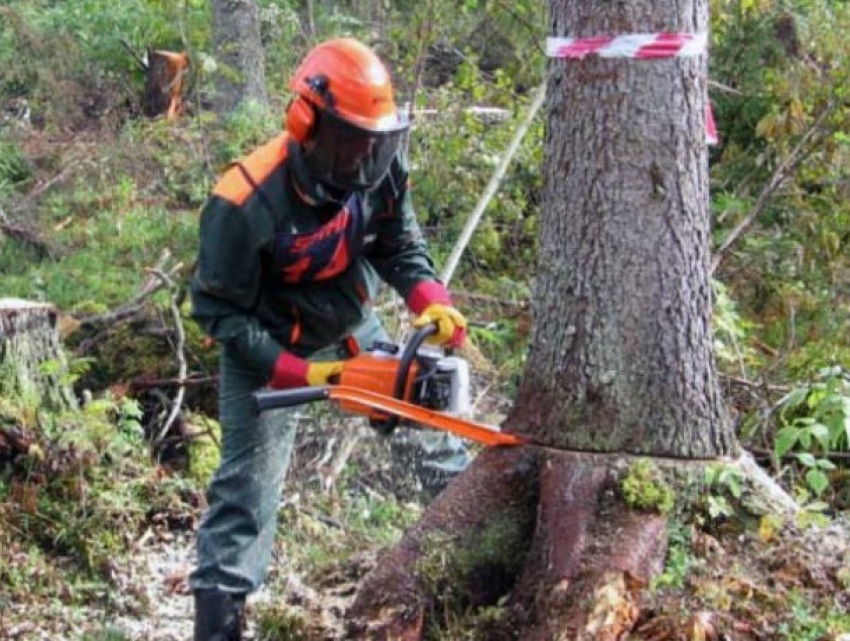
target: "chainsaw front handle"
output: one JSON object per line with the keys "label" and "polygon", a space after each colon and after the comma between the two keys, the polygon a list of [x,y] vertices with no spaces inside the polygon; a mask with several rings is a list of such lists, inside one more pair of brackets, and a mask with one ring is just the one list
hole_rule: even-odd
{"label": "chainsaw front handle", "polygon": [[256,407],[258,413],[269,410],[296,406],[302,404],[324,400],[330,398],[330,386],[315,386],[276,390],[260,390],[253,394]]}

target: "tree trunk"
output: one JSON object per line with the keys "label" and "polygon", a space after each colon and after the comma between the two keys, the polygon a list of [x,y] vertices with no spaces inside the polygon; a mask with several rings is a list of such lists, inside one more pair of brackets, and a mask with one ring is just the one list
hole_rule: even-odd
{"label": "tree trunk", "polygon": [[[439,616],[443,590],[429,578],[432,553],[423,541],[441,541],[442,557],[470,558],[464,551],[496,514],[498,522],[508,513],[522,525],[528,511],[505,511],[518,490],[526,502],[535,501],[532,535],[506,540],[503,552],[520,561],[521,570],[499,582],[504,610],[496,629],[476,628],[476,638],[499,639],[616,641],[627,638],[640,612],[642,588],[662,569],[667,546],[666,513],[676,504],[674,488],[683,475],[700,479],[702,460],[732,454],[737,444],[724,410],[712,355],[707,162],[704,131],[706,58],[696,57],[651,60],[591,58],[550,62],[549,107],[537,277],[534,288],[532,345],[517,399],[506,426],[547,445],[486,452],[430,506],[419,523],[364,582],[351,612],[353,629],[372,639],[418,639]],[[638,0],[628,3],[592,3],[579,0],[550,0],[551,35],[580,37],[665,32],[704,33],[708,24],[708,0]],[[624,489],[623,477],[635,469],[662,470],[656,496],[670,495],[655,506],[637,505]],[[449,572],[451,591],[467,595],[465,606],[478,604],[470,579],[478,570],[467,567],[463,573]],[[660,457],[642,460],[636,469],[634,454]],[[499,555],[490,554],[476,568],[484,567]],[[654,473],[639,484],[656,484]]]}
{"label": "tree trunk", "polygon": [[[712,355],[709,255],[708,175],[704,131],[706,56],[653,60],[593,59],[552,63],[549,83],[550,109],[545,162],[546,181],[540,225],[540,251],[533,303],[534,332],[521,388],[509,424],[565,448],[689,457],[708,457],[732,452],[734,439],[725,415]],[[561,0],[552,4],[553,33],[581,36],[669,31],[695,33],[707,30],[707,0],[671,0],[608,4]]]}
{"label": "tree trunk", "polygon": [[57,314],[52,305],[9,298],[0,299],[0,397],[17,398],[35,408],[41,407],[55,411],[60,411],[75,408],[76,402],[70,385],[63,378],[67,372],[67,366],[56,329]]}
{"label": "tree trunk", "polygon": [[218,67],[216,79],[216,91],[213,102],[215,111],[220,114],[226,114],[232,111],[244,100],[250,100],[262,104],[268,104],[264,68],[264,55],[261,43],[258,8],[254,0],[214,0],[212,4],[213,14],[213,36],[214,52]]}

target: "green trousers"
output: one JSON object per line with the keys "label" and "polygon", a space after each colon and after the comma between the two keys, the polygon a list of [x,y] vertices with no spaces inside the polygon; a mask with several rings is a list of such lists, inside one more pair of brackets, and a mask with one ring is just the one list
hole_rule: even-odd
{"label": "green trousers", "polygon": [[[257,589],[263,582],[271,556],[283,483],[289,465],[297,429],[299,408],[288,408],[256,414],[251,394],[266,384],[265,377],[235,361],[225,345],[221,351],[220,368],[219,412],[222,429],[222,458],[207,493],[208,508],[197,533],[197,566],[190,578],[192,590],[217,589],[232,593],[246,593]],[[410,450],[419,450],[413,457],[424,461],[424,466],[443,474],[453,475],[463,470],[470,459],[463,441],[454,436],[433,432],[424,432],[399,439],[411,459]],[[365,350],[377,340],[388,340],[377,316],[372,315],[353,335]],[[349,357],[344,347],[335,345],[315,352],[309,358],[316,361],[340,360]]]}

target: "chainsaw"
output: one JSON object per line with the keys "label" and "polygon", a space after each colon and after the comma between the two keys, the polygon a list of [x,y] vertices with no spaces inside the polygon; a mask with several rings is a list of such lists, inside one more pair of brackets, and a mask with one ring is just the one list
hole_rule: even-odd
{"label": "chainsaw", "polygon": [[519,437],[467,419],[471,407],[468,363],[463,359],[442,351],[423,348],[424,341],[437,330],[437,325],[429,325],[418,330],[403,348],[391,343],[378,342],[369,350],[346,361],[337,381],[330,385],[277,390],[262,390],[254,393],[257,410],[262,411],[324,400],[336,401],[343,411],[367,416],[371,425],[384,435],[389,435],[402,421],[447,431],[487,445],[518,445],[526,442]]}

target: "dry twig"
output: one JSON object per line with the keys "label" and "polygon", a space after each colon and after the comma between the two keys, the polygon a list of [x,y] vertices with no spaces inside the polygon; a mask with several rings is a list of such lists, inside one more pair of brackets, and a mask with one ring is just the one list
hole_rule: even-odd
{"label": "dry twig", "polygon": [[[161,270],[153,269],[149,271],[166,286],[173,290],[171,305],[171,312],[177,334],[177,342],[175,349],[179,367],[179,380],[186,380],[187,366],[185,355],[185,333],[179,307],[179,302],[182,296],[179,288],[169,274]],[[185,385],[181,385],[178,389],[169,415],[154,442],[158,443],[164,438],[180,413],[185,395]],[[179,264],[174,268],[179,270]]]}

